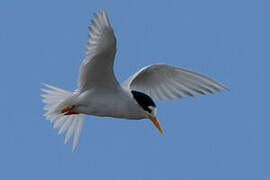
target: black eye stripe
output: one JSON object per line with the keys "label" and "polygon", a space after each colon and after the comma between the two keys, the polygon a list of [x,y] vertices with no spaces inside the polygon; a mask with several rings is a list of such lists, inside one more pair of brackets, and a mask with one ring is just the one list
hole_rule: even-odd
{"label": "black eye stripe", "polygon": [[138,91],[132,90],[131,92],[134,98],[141,107],[146,111],[150,113],[153,111],[149,108],[149,106],[156,107],[156,106],[153,100],[147,95],[143,93]]}

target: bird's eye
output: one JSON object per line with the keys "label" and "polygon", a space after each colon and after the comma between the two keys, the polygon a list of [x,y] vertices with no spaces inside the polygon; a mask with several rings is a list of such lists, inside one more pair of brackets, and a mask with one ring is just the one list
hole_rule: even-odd
{"label": "bird's eye", "polygon": [[148,109],[150,109],[151,114],[153,110],[153,107],[152,106],[148,106]]}
{"label": "bird's eye", "polygon": [[154,115],[156,114],[156,107],[152,106],[148,106],[148,109],[150,109],[150,113]]}
{"label": "bird's eye", "polygon": [[143,109],[149,113],[153,114],[152,109],[154,108],[151,108],[156,106],[152,99],[147,95],[143,93],[138,91],[132,90],[131,92],[134,98],[137,102]]}

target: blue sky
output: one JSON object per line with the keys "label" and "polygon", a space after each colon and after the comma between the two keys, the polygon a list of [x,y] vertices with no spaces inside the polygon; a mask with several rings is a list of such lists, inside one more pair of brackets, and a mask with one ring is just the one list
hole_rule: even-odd
{"label": "blue sky", "polygon": [[[270,136],[269,105],[270,27],[269,1],[231,0],[224,1],[204,0],[134,1],[85,0],[79,1],[36,1],[32,0],[16,1],[0,0],[0,67],[1,95],[0,108],[1,114],[0,139],[1,143],[0,158],[0,179],[76,179],[149,180],[180,179],[187,180],[270,179]],[[161,135],[149,120],[131,121],[87,116],[84,125],[78,146],[74,153],[71,152],[72,144],[64,145],[64,136],[57,136],[57,130],[41,115],[44,113],[40,95],[41,83],[45,82],[69,90],[75,89],[80,64],[84,57],[85,44],[87,40],[87,28],[93,13],[100,9],[106,9],[108,13],[118,41],[118,50],[115,63],[115,72],[120,82],[145,65],[163,62],[192,70],[209,76],[226,85],[231,91],[219,94],[180,99],[169,102],[158,103],[158,117],[165,134]]]}

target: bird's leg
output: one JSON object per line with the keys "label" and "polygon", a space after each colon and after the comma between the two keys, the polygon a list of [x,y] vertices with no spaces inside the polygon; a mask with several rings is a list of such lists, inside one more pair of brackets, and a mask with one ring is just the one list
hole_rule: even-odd
{"label": "bird's leg", "polygon": [[73,106],[69,107],[71,106],[68,106],[60,111],[62,112],[60,113],[64,113],[64,115],[68,115],[79,114],[76,112],[72,110],[75,108],[74,104]]}

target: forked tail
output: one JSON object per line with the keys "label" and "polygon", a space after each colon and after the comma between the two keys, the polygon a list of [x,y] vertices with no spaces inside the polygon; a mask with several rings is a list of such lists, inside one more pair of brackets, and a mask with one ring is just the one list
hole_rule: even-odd
{"label": "forked tail", "polygon": [[72,150],[73,152],[78,142],[82,127],[84,118],[84,114],[71,114],[63,113],[64,109],[73,105],[72,103],[72,99],[73,93],[47,84],[43,84],[48,88],[46,89],[40,89],[45,93],[40,96],[44,98],[43,99],[42,102],[45,103],[44,110],[46,110],[45,117],[52,123],[54,128],[59,128],[58,134],[61,134],[66,131],[65,139],[64,143],[67,143],[70,138],[74,132],[73,145]]}

